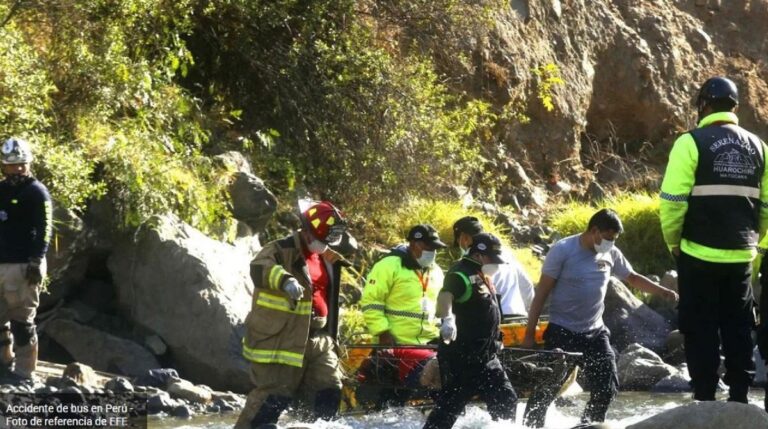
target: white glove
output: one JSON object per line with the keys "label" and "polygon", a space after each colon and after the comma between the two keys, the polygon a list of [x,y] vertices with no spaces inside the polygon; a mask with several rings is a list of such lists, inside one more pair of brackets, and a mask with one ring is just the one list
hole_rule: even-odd
{"label": "white glove", "polygon": [[289,278],[282,287],[285,292],[294,300],[299,300],[303,295],[304,291],[304,287],[298,283],[298,281],[294,278]]}
{"label": "white glove", "polygon": [[442,339],[446,344],[457,339],[457,328],[454,316],[449,316],[444,318],[443,318],[441,327],[440,328],[440,335]]}

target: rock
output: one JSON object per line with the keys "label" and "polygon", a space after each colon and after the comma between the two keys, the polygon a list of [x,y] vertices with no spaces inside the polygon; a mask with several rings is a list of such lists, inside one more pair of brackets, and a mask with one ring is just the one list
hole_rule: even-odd
{"label": "rock", "polygon": [[39,308],[41,312],[52,307],[58,302],[70,295],[76,286],[83,281],[88,265],[87,245],[88,241],[87,236],[88,232],[82,220],[73,211],[65,209],[54,203],[53,220],[55,226],[55,233],[46,256],[49,281],[47,288],[48,293],[41,294]]}
{"label": "rock", "polygon": [[122,377],[116,377],[109,380],[105,385],[105,389],[111,391],[115,393],[122,393],[133,392],[134,388],[132,384],[126,379]]}
{"label": "rock", "polygon": [[98,377],[93,369],[89,366],[78,362],[67,364],[62,375],[70,378],[80,385],[93,386],[97,384]]}
{"label": "rock", "polygon": [[179,405],[177,401],[173,400],[167,392],[162,392],[162,391],[150,396],[147,400],[147,414],[152,415],[157,414],[161,412],[169,412],[175,408]]}
{"label": "rock", "polygon": [[180,406],[175,407],[169,414],[174,417],[188,419],[186,418],[191,418],[193,414],[191,410],[188,406],[184,405],[180,405]]}
{"label": "rock", "polygon": [[676,374],[677,370],[673,367],[664,363],[660,357],[652,351],[645,348],[638,344],[632,344],[623,351],[618,360],[618,367],[619,383],[622,389],[627,390],[649,390],[660,381],[666,377]]}
{"label": "rock", "polygon": [[243,222],[249,226],[254,234],[262,232],[270,219],[277,209],[277,201],[275,197],[265,186],[262,180],[257,177],[247,173],[239,172],[234,174],[234,179],[229,188],[231,200],[233,217],[238,220]]}
{"label": "rock", "polygon": [[666,351],[664,355],[664,361],[673,365],[677,365],[685,362],[684,337],[682,333],[678,330],[674,330],[669,333],[666,342]]}
{"label": "rock", "polygon": [[587,198],[591,201],[601,201],[606,200],[607,194],[604,188],[598,183],[593,181],[588,185],[586,193]]}
{"label": "rock", "polygon": [[161,368],[150,370],[136,378],[135,384],[143,386],[149,386],[159,388],[165,388],[172,381],[180,378],[176,370],[172,368]]}
{"label": "rock", "polygon": [[141,375],[151,368],[156,368],[160,366],[152,354],[141,346],[131,341],[117,337],[70,320],[60,319],[51,320],[46,326],[45,333],[57,343],[66,349],[76,360],[87,364],[98,370],[133,376]]}
{"label": "rock", "polygon": [[768,414],[757,406],[731,402],[705,401],[707,402],[696,402],[665,411],[657,415],[627,427],[628,429],[755,429],[768,427]]}
{"label": "rock", "polygon": [[67,376],[60,377],[49,377],[46,381],[46,385],[49,386],[54,387],[59,390],[69,387],[79,387],[78,383],[73,379]]}
{"label": "rock", "polygon": [[247,362],[242,356],[243,323],[250,309],[253,286],[249,275],[250,260],[247,254],[240,252],[233,246],[208,238],[199,231],[171,216],[153,217],[141,226],[131,239],[118,244],[109,260],[108,265],[117,286],[119,305],[125,314],[131,315],[133,322],[163,338],[179,372],[195,382],[206,384],[221,390],[246,391],[251,389]]}
{"label": "rock", "polygon": [[220,406],[213,404],[206,406],[206,413],[216,413],[216,414],[221,412]]}
{"label": "rock", "polygon": [[655,393],[679,393],[692,391],[690,383],[690,378],[687,372],[687,367],[683,366],[683,370],[679,369],[674,373],[662,379],[653,386],[651,391]]}
{"label": "rock", "polygon": [[154,355],[159,356],[165,354],[167,351],[167,346],[159,336],[155,335],[152,335],[145,338],[145,345]]}
{"label": "rock", "polygon": [[215,161],[219,162],[227,170],[231,172],[240,172],[248,174],[253,174],[251,165],[247,158],[242,153],[235,151],[228,151],[213,157]]}
{"label": "rock", "polygon": [[167,387],[167,391],[173,398],[186,400],[192,403],[206,404],[211,402],[212,398],[212,391],[202,386],[197,386],[186,380],[181,379],[171,381]]}
{"label": "rock", "polygon": [[671,329],[671,324],[660,315],[633,295],[623,283],[612,277],[609,283],[605,301],[605,310],[603,316],[604,323],[611,330],[611,340],[618,350],[622,350],[630,344],[637,343],[658,353],[663,353],[668,333]]}

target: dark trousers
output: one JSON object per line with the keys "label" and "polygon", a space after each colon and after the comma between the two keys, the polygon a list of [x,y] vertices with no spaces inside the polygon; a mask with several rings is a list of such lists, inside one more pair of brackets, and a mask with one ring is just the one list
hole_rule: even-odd
{"label": "dark trousers", "polygon": [[444,384],[438,395],[435,405],[426,422],[424,429],[448,429],[452,427],[460,414],[464,411],[466,405],[476,394],[487,406],[487,410],[493,419],[514,420],[516,410],[517,396],[498,357],[494,353],[487,359],[478,360],[478,350],[473,351],[469,350],[465,353],[451,353],[448,357],[443,350],[438,350],[438,356],[440,363],[441,372],[445,371]]}
{"label": "dark trousers", "polygon": [[726,370],[724,380],[729,386],[729,400],[747,403],[748,390],[754,376],[753,345],[751,334],[755,322],[753,313],[754,303],[750,282],[752,267],[751,263],[712,263],[681,253],[678,259],[679,307],[679,328],[684,337],[685,355],[694,391],[694,399],[704,401],[714,400],[719,378],[717,373],[720,363],[720,350],[721,340]]}
{"label": "dark trousers", "polygon": [[[574,332],[555,324],[550,323],[544,334],[545,345],[549,349],[559,348],[568,352],[577,352],[583,354],[578,364],[584,372],[586,380],[586,387],[590,392],[590,397],[581,419],[583,423],[590,422],[603,422],[610,404],[617,394],[619,387],[615,355],[610,345],[610,332],[606,327],[583,333]],[[548,386],[542,386],[534,391],[527,404],[525,414],[525,425],[533,427],[542,427],[548,407],[557,395],[560,385],[554,385]]]}

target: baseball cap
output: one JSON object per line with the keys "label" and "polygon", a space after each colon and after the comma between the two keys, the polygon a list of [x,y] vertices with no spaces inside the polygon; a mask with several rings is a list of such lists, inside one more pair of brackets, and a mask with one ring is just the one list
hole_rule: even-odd
{"label": "baseball cap", "polygon": [[503,264],[506,262],[500,257],[502,250],[500,240],[492,234],[486,233],[480,233],[472,236],[473,243],[469,250],[469,254],[477,253],[491,257],[491,262],[498,264]]}
{"label": "baseball cap", "polygon": [[473,236],[479,233],[483,232],[483,228],[478,218],[473,216],[465,216],[456,221],[453,226],[453,242],[454,246],[458,246],[458,240],[461,233],[465,233]]}
{"label": "baseball cap", "polygon": [[407,236],[407,241],[421,241],[430,246],[436,248],[447,248],[446,244],[440,240],[439,236],[436,229],[430,225],[426,224],[420,224],[411,228]]}

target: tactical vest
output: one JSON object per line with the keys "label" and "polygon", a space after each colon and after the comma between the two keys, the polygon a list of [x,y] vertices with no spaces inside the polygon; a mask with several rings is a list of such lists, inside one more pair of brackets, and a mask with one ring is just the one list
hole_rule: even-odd
{"label": "tactical vest", "polygon": [[466,286],[465,293],[458,297],[454,297],[453,312],[456,318],[457,332],[457,344],[475,344],[486,341],[491,343],[500,339],[500,312],[496,295],[490,279],[481,273],[481,265],[465,257],[452,268],[449,275],[456,275],[462,278]]}
{"label": "tactical vest", "polygon": [[734,124],[708,126],[690,131],[698,151],[698,163],[695,174],[695,182],[688,200],[688,208],[684,222],[682,237],[699,244],[720,249],[747,249],[757,246],[759,211],[761,206],[760,195],[760,187],[765,167],[762,143],[759,138]]}

